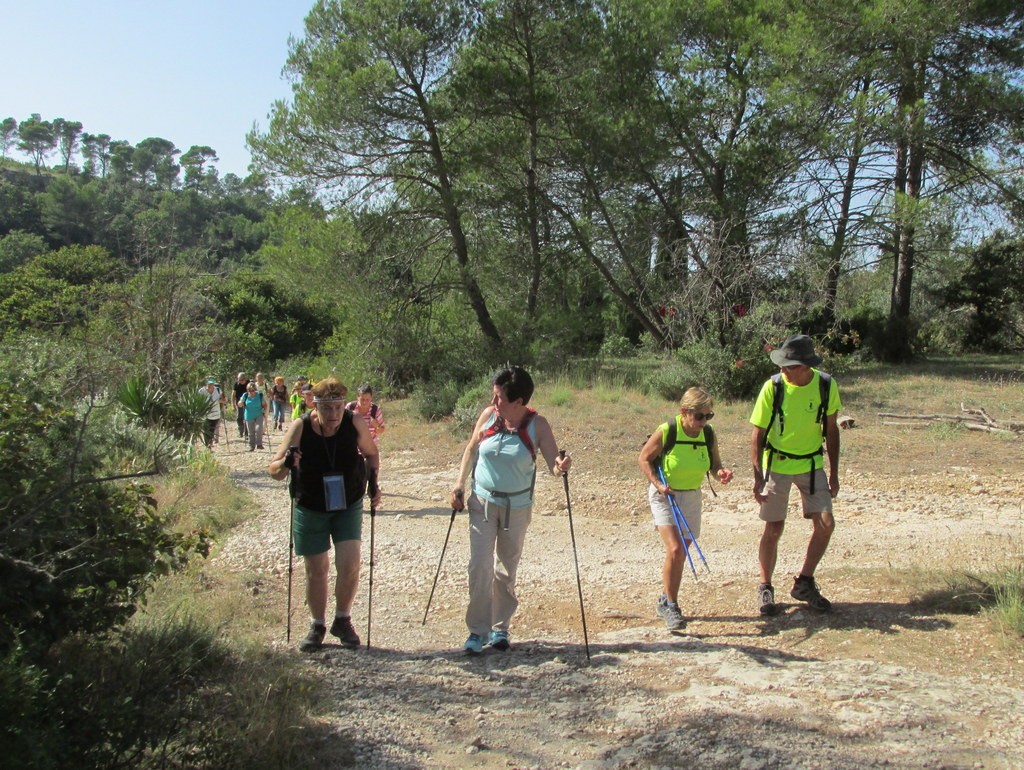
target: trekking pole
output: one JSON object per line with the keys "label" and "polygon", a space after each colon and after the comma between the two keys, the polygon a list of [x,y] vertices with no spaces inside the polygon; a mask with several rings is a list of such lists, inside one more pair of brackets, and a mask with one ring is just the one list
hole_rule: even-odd
{"label": "trekking pole", "polygon": [[294,525],[295,503],[295,470],[293,466],[290,472],[289,485],[290,508],[289,523],[289,550],[288,573],[287,608],[287,621],[286,642],[290,644],[290,637],[292,613],[293,560],[294,552]]}
{"label": "trekking pole", "polygon": [[[708,572],[712,572],[701,550],[696,538],[693,534],[673,495],[669,493],[668,498],[674,513],[686,528],[686,532],[690,535],[690,540],[696,549],[700,558]],[[659,473],[663,482],[667,485],[662,469],[659,467]],[[687,549],[687,554],[689,558],[689,552]],[[691,557],[691,567],[693,566]]]}
{"label": "trekking pole", "polygon": [[[669,503],[675,524],[683,545],[685,554],[695,580],[697,580],[697,574],[694,563],[687,544],[687,540],[680,522],[686,526],[687,531],[690,535],[692,543],[692,533],[689,533],[689,528],[673,496],[670,492],[666,497]],[[664,485],[668,486],[663,470],[659,465],[657,469],[659,477]]]}
{"label": "trekking pole", "polygon": [[[444,557],[457,511],[453,506],[451,513],[449,524],[433,582],[424,614],[421,625],[425,625],[427,617],[439,576]],[[455,494],[461,501],[463,494],[461,490]]]}
{"label": "trekking pole", "polygon": [[375,534],[376,501],[377,487],[377,469],[370,469],[368,484],[368,489],[371,496],[371,507],[370,512],[371,526],[369,570],[369,588],[366,648],[369,649],[371,645],[372,611],[373,599],[373,582],[374,558]]}
{"label": "trekking pole", "polygon": [[[586,655],[588,662],[590,661],[590,654],[586,620],[580,575],[576,544],[574,533],[569,485],[567,472],[563,471],[562,475],[567,504],[568,517],[574,560],[578,592],[580,604],[583,631]],[[559,454],[560,459],[565,457],[565,451],[561,450]]]}

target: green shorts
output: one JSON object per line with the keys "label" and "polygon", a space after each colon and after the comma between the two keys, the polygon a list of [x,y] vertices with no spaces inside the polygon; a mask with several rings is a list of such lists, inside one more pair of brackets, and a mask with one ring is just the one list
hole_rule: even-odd
{"label": "green shorts", "polygon": [[296,504],[294,514],[293,530],[295,553],[300,556],[311,556],[329,551],[332,544],[347,540],[361,540],[361,532],[363,513],[363,498],[361,497],[343,511],[325,512],[308,509]]}

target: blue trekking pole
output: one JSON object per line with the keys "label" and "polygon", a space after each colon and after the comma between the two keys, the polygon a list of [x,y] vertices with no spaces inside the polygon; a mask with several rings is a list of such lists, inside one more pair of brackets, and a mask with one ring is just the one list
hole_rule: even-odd
{"label": "blue trekking pole", "polygon": [[[697,575],[694,563],[687,544],[687,539],[683,532],[683,527],[685,527],[687,536],[689,534],[690,541],[696,548],[707,569],[707,564],[692,532],[673,495],[670,492],[667,496],[678,531],[683,542],[685,553],[695,579],[697,579]],[[668,485],[662,468],[658,464],[657,469],[659,477],[663,484]]]}

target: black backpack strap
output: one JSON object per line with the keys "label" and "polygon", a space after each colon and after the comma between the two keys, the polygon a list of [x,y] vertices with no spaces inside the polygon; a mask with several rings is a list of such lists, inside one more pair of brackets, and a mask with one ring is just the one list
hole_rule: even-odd
{"label": "black backpack strap", "polygon": [[819,371],[819,389],[820,403],[817,418],[819,423],[821,424],[823,437],[827,435],[826,425],[827,417],[827,411],[830,395],[832,380],[831,374]]}

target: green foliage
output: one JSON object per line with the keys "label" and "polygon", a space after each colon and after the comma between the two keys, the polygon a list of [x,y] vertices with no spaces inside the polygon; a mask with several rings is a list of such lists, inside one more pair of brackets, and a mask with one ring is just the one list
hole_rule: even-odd
{"label": "green foliage", "polygon": [[116,388],[115,397],[125,411],[145,427],[158,429],[185,441],[191,441],[201,435],[205,417],[210,407],[208,396],[201,392],[189,389],[169,391],[146,381],[140,377],[131,377]]}
{"label": "green foliage", "polygon": [[12,230],[6,235],[0,238],[0,273],[6,273],[39,256],[47,250],[45,242],[40,236],[20,230]]}
{"label": "green foliage", "polygon": [[416,413],[423,419],[430,422],[438,421],[454,413],[457,404],[462,393],[462,385],[454,380],[436,380],[417,384],[412,395],[413,402]]}
{"label": "green foliage", "polygon": [[69,756],[82,768],[147,767],[273,768],[300,763],[298,753],[305,734],[300,729],[312,704],[315,690],[308,680],[291,672],[290,662],[264,652],[241,650],[218,638],[212,629],[194,619],[175,617],[130,629],[115,639],[79,638],[64,641],[45,670],[12,653],[0,660],[0,703],[6,717],[0,731],[0,746],[11,769],[65,767]]}
{"label": "green foliage", "polygon": [[0,596],[0,651],[6,651],[19,642],[35,654],[45,650],[51,643],[77,631],[102,631],[130,617],[155,579],[183,565],[195,553],[205,553],[208,547],[203,533],[169,534],[148,487],[137,484],[118,485],[103,481],[102,441],[92,441],[85,422],[69,412],[50,405],[43,393],[24,388],[22,393],[0,382],[0,451],[6,459],[0,474],[0,499],[7,501],[0,512],[0,580],[6,588]]}
{"label": "green foliage", "polygon": [[493,396],[493,388],[489,376],[466,389],[459,397],[453,412],[452,431],[459,435],[469,435],[476,423],[483,409],[489,405]]}
{"label": "green foliage", "polygon": [[963,343],[968,349],[995,352],[1019,347],[1024,331],[1024,239],[1010,239],[1005,233],[998,233],[969,253],[962,274],[955,275],[940,291],[948,308],[960,311],[959,315],[963,318]]}

